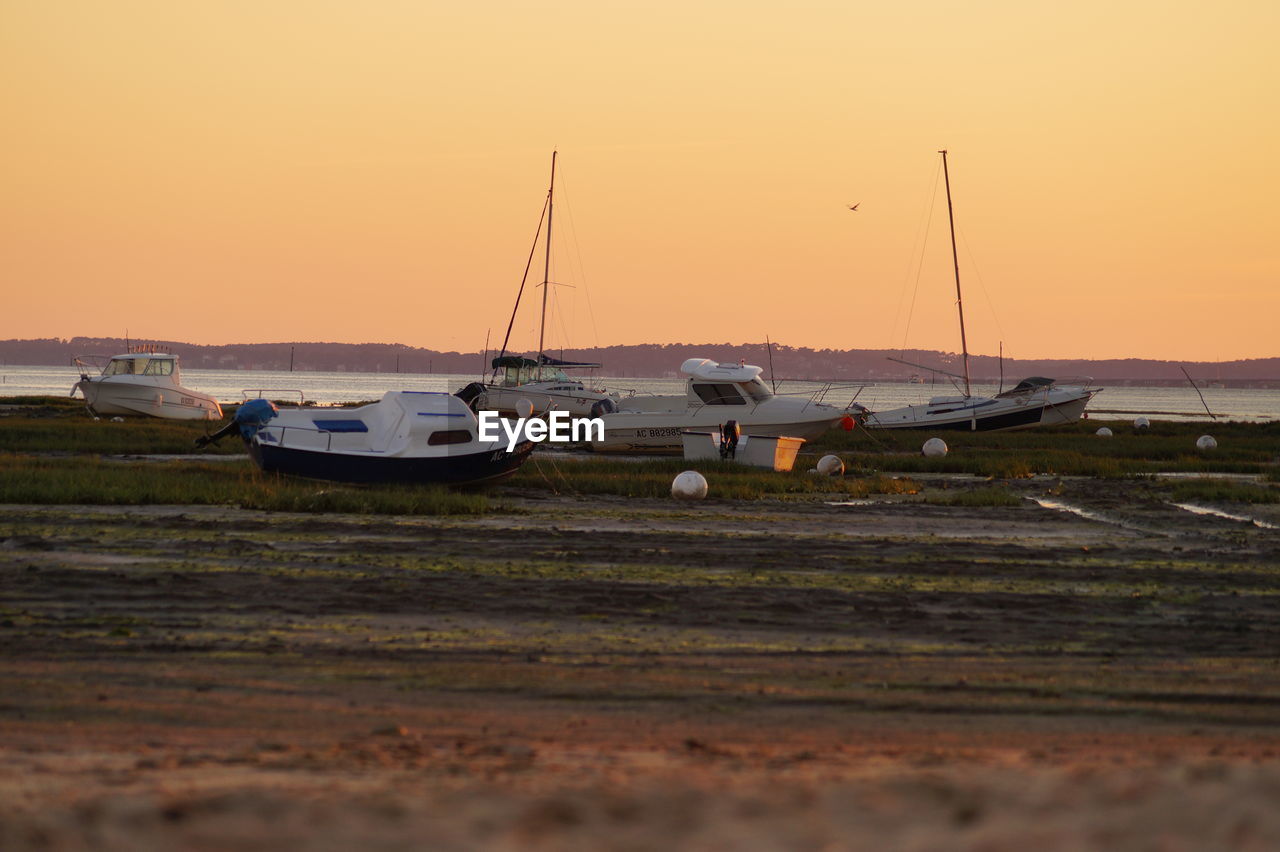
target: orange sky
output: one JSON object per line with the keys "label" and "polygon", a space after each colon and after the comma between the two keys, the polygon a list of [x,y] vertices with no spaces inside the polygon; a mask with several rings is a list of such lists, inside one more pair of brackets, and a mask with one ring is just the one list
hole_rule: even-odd
{"label": "orange sky", "polygon": [[[971,352],[1023,357],[1145,357],[1211,361],[1280,355],[1280,103],[1280,2],[1252,2],[664,2],[461,3],[322,0],[0,0],[0,65],[5,155],[0,162],[0,338],[122,334],[205,343],[319,340],[392,342],[473,352],[504,331],[546,189],[551,150],[560,149],[555,279],[563,283],[549,337],[554,345],[764,340],[817,347],[958,349],[943,198],[939,200],[908,328],[915,250],[943,146],[950,152]],[[536,347],[536,314],[528,310],[517,325],[516,349]]]}

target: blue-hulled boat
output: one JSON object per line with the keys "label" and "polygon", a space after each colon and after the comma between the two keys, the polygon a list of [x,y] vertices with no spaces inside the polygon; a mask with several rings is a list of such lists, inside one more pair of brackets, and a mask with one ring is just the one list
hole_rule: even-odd
{"label": "blue-hulled boat", "polygon": [[238,431],[261,470],[316,479],[358,483],[433,483],[471,485],[493,481],[515,473],[533,449],[533,442],[523,439],[508,451],[508,440],[481,441],[475,413],[459,398],[448,393],[389,391],[376,403],[353,408],[278,408],[267,400],[256,399],[241,405],[232,424],[198,443],[206,443]]}

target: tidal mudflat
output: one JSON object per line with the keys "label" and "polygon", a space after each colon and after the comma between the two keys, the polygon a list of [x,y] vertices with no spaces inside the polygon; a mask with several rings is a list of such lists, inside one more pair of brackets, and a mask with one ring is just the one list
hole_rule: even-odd
{"label": "tidal mudflat", "polygon": [[277,512],[213,506],[6,505],[0,518],[0,842],[3,849],[334,848],[1027,848],[1273,848],[1280,838],[1280,546],[1280,507],[1263,499],[1235,505],[1163,480],[1035,477],[1004,480],[914,473],[916,493],[680,503],[507,485],[495,497],[511,511],[437,517]]}

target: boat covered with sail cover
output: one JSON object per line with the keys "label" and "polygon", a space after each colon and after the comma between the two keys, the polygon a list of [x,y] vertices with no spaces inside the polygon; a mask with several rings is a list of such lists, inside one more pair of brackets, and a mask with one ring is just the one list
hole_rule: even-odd
{"label": "boat covered with sail cover", "polygon": [[513,475],[527,459],[535,444],[526,438],[485,440],[480,433],[476,414],[457,396],[441,392],[389,391],[376,403],[350,408],[297,407],[280,409],[266,399],[253,399],[240,406],[233,421],[214,435],[196,440],[200,446],[238,432],[253,460],[263,471],[323,480],[359,483],[437,483],[451,485],[477,485]]}

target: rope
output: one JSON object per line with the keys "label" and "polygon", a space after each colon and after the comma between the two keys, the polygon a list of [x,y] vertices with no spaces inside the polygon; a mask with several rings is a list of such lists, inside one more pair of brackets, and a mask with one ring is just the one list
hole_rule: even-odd
{"label": "rope", "polygon": [[[547,476],[546,472],[542,469],[538,455],[535,453],[531,457],[535,468],[554,494],[558,495],[562,492],[557,489],[555,483]],[[557,474],[564,484],[565,489],[571,493],[575,497],[580,496],[579,492],[574,488],[568,479],[553,461],[548,461],[556,474]]]}
{"label": "rope", "polygon": [[[598,329],[590,296],[590,290],[587,283],[587,278],[581,253],[580,242],[577,238],[576,224],[567,192],[567,184],[562,176],[561,183],[561,194],[569,221],[573,246],[578,261],[579,277],[582,283],[582,289],[586,298],[589,313],[597,352],[600,348]],[[599,360],[598,354],[595,360]]]}
{"label": "rope", "polygon": [[860,425],[855,422],[855,427],[861,429],[861,432],[878,445],[881,450],[885,450],[889,449],[888,445],[876,437],[871,431]]}
{"label": "rope", "polygon": [[964,244],[974,272],[984,293],[992,317],[995,322],[1001,340],[1007,339],[1003,331],[1002,325],[989,292],[986,287],[975,259],[962,227],[957,229],[960,231],[961,240]]}
{"label": "rope", "polygon": [[[941,164],[936,169],[927,213],[917,227],[916,239],[919,240],[919,258],[914,286],[911,297],[910,305],[904,327],[900,356],[905,350],[911,320],[913,313],[923,268],[925,249],[936,203],[938,182],[941,174]],[[900,300],[892,328],[896,330],[898,319],[902,309],[902,300]],[[907,275],[910,276],[910,267],[911,259],[909,256]]]}
{"label": "rope", "polygon": [[501,355],[505,356],[520,302],[537,245],[543,223],[545,221],[550,197],[544,204],[530,253],[522,279],[513,311],[503,343]]}

